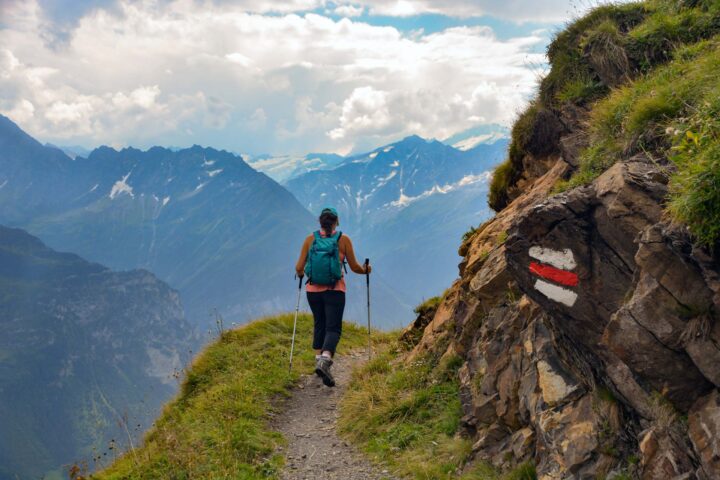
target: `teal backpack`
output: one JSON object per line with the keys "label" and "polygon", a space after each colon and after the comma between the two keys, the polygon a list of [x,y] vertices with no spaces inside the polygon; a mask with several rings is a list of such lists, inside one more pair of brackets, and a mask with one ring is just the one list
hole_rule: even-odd
{"label": "teal backpack", "polygon": [[340,260],[338,243],[343,232],[338,232],[331,236],[327,237],[322,237],[319,231],[315,231],[312,245],[309,251],[304,271],[308,279],[308,283],[318,285],[334,287],[342,277],[342,266]]}

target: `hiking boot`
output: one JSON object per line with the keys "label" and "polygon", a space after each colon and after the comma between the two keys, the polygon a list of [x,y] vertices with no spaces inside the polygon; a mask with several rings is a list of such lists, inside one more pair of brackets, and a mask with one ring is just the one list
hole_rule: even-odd
{"label": "hiking boot", "polygon": [[330,369],[333,363],[331,359],[326,357],[322,357],[317,360],[316,366],[315,373],[322,378],[324,385],[331,387],[335,387],[335,382],[330,372]]}

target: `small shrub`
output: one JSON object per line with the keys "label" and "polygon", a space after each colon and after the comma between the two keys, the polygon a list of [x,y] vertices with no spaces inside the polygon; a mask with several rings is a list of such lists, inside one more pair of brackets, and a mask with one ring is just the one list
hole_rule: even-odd
{"label": "small shrub", "polygon": [[472,226],[463,234],[462,239],[462,243],[466,242],[473,237],[478,230],[476,227]]}
{"label": "small shrub", "polygon": [[599,23],[582,36],[580,45],[593,71],[605,86],[611,87],[619,85],[629,79],[631,71],[627,54],[625,50],[625,40],[616,23],[609,18]]}
{"label": "small shrub", "polygon": [[595,80],[590,74],[583,74],[565,83],[555,97],[562,103],[567,103],[584,104],[600,97],[607,92],[606,86],[598,80]]}
{"label": "small shrub", "polygon": [[535,100],[529,106],[517,119],[513,126],[511,134],[511,140],[508,151],[508,159],[497,167],[493,173],[493,178],[491,182],[488,203],[490,207],[496,211],[503,209],[511,201],[509,192],[511,188],[518,180],[523,170],[523,160],[526,155],[538,157],[550,155],[558,151],[558,142],[563,126],[553,112],[540,106],[539,100]]}
{"label": "small shrub", "polygon": [[508,193],[510,187],[516,180],[517,171],[515,171],[511,161],[508,159],[502,163],[494,170],[492,179],[490,184],[488,200],[488,204],[494,211],[500,211],[508,205],[510,200]]}
{"label": "small shrub", "polygon": [[428,299],[423,302],[414,308],[414,312],[419,315],[426,315],[430,313],[435,311],[443,300],[443,296],[436,296]]}

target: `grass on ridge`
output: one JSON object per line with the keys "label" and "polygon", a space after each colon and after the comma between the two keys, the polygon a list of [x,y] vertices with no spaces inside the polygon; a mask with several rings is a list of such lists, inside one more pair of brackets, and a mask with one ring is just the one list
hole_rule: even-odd
{"label": "grass on ridge", "polygon": [[[552,67],[540,83],[538,96],[518,118],[513,127],[507,161],[496,167],[491,184],[488,203],[496,212],[503,208],[515,197],[514,187],[523,174],[523,157],[529,153],[537,157],[527,139],[535,138],[534,144],[550,146],[556,143],[554,130],[541,131],[547,121],[531,121],[542,111],[562,112],[569,106],[592,107],[595,102],[604,105],[618,96],[616,88],[636,79],[643,81],[643,74],[652,76],[657,69],[697,45],[720,34],[720,3],[716,0],[646,0],[627,3],[613,3],[596,7],[586,15],[574,21],[556,35],[548,48],[548,58]],[[584,157],[592,157],[570,183],[565,182],[559,186],[560,190],[588,183],[613,163],[618,156],[627,154],[624,145],[595,138]],[[653,129],[647,135],[641,130],[660,115],[672,116],[682,100],[682,91],[674,98],[645,99],[646,104],[637,110],[638,117],[628,118],[628,131],[647,138],[632,138],[631,142],[641,145],[652,139]],[[713,182],[705,174],[701,182],[698,175],[692,175],[691,184]],[[705,243],[707,227],[695,228],[695,234]],[[683,207],[703,201],[698,198],[683,203]],[[678,220],[684,219],[676,210],[670,210]],[[705,164],[713,162],[704,157]],[[690,217],[700,218],[694,212]]]}
{"label": "grass on ridge", "polygon": [[[287,395],[292,384],[301,374],[310,372],[314,363],[314,354],[311,348],[312,316],[305,314],[299,316],[292,376],[287,372],[293,315],[289,314],[256,321],[236,329],[227,331],[209,346],[193,361],[177,397],[166,405],[161,415],[135,452],[128,452],[106,469],[90,477],[100,479],[241,479],[276,478],[283,463],[282,457],[276,454],[276,448],[285,442],[280,434],[271,430],[268,423],[277,396]],[[367,330],[346,321],[339,347],[340,354],[354,348],[363,348],[367,343]],[[375,342],[382,343],[389,334],[373,332]]]}
{"label": "grass on ridge", "polygon": [[400,348],[396,345],[389,344],[386,349],[361,368],[353,371],[353,379],[340,406],[339,430],[375,460],[387,464],[398,474],[412,479],[513,480],[532,480],[536,478],[534,466],[525,463],[511,472],[501,475],[486,463],[476,462],[469,468],[464,468],[472,453],[472,440],[458,434],[462,412],[459,397],[459,385],[457,372],[463,361],[458,357],[446,358],[439,362],[429,355],[408,364],[399,358]]}
{"label": "grass on ridge", "polygon": [[677,50],[674,61],[631,83],[614,91],[608,98],[599,102],[593,109],[590,125],[591,146],[582,153],[580,169],[568,181],[558,187],[562,190],[589,183],[617,161],[644,152],[657,159],[669,158],[676,168],[670,179],[669,211],[674,219],[686,223],[699,242],[705,245],[712,245],[720,239],[720,97],[720,85],[717,80],[720,70],[720,36]]}

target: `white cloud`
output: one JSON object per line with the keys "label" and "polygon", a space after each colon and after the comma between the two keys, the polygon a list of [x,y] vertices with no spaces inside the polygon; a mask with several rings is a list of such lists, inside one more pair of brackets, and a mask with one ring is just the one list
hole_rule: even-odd
{"label": "white cloud", "polygon": [[402,16],[409,16],[427,13],[432,13],[464,18],[487,15],[494,16],[520,22],[532,21],[537,22],[559,22],[581,13],[591,4],[587,2],[574,2],[570,0],[506,0],[502,1],[494,0],[363,0],[359,2],[369,8],[370,14],[377,15]]}
{"label": "white cloud", "polygon": [[[343,151],[371,146],[412,133],[440,139],[481,122],[508,124],[535,87],[536,75],[529,65],[544,62],[544,55],[534,53],[546,38],[534,34],[500,41],[489,27],[458,27],[431,34],[416,33],[409,36],[392,27],[372,25],[347,18],[336,20],[312,12],[301,16],[282,12],[327,3],[302,0],[291,2],[252,1],[223,4],[206,3],[200,9],[190,0],[160,3],[150,0],[134,2],[120,2],[119,14],[96,8],[81,18],[67,44],[60,48],[48,47],[42,33],[45,20],[35,2],[19,2],[4,20],[9,27],[0,31],[0,110],[43,141],[92,144],[179,145],[202,143],[239,151],[300,153],[310,151]],[[370,0],[335,5],[377,8]],[[246,13],[249,8],[279,13],[267,15]],[[421,1],[409,0],[403,8]]]}
{"label": "white cloud", "polygon": [[348,5],[340,5],[335,8],[333,12],[338,15],[345,17],[357,17],[362,15],[364,11],[364,7],[360,6]]}

